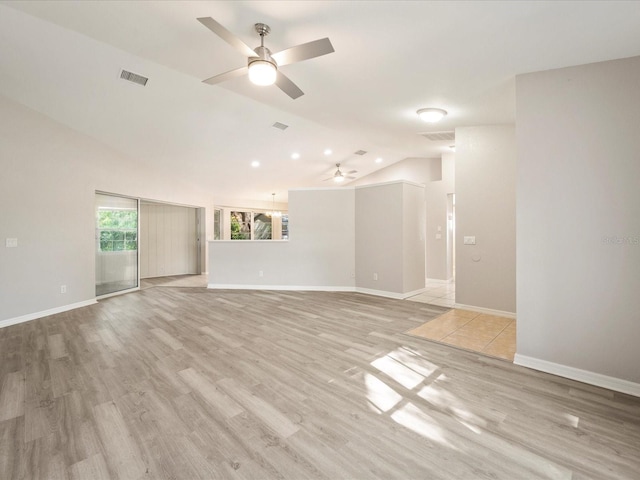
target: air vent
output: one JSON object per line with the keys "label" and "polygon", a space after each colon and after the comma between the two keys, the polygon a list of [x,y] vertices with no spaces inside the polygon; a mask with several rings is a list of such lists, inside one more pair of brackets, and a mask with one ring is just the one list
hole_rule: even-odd
{"label": "air vent", "polygon": [[145,87],[148,81],[148,78],[142,76],[125,70],[121,70],[120,78],[140,85]]}
{"label": "air vent", "polygon": [[366,154],[367,152],[363,150],[359,150],[353,153],[356,155],[360,155],[361,156]]}
{"label": "air vent", "polygon": [[431,141],[451,141],[455,140],[455,131],[447,131],[445,132],[429,132],[419,134]]}
{"label": "air vent", "polygon": [[289,126],[279,122],[275,122],[272,126],[275,128],[285,131]]}

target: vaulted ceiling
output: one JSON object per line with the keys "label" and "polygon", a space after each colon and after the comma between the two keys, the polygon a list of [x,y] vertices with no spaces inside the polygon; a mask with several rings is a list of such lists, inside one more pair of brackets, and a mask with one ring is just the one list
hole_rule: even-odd
{"label": "vaulted ceiling", "polygon": [[[20,2],[4,1],[0,3],[0,93],[96,139],[149,168],[171,171],[224,197],[269,199],[272,191],[284,198],[287,188],[325,186],[338,161],[359,177],[406,158],[438,158],[452,142],[427,140],[421,133],[451,131],[460,126],[513,123],[515,119],[515,74],[640,55],[640,5],[636,2],[590,1],[481,2],[323,1],[274,2],[268,1],[130,1]],[[200,80],[245,65],[246,60],[239,53],[195,20],[210,15],[253,47],[260,43],[252,25],[260,21],[272,27],[265,43],[274,52],[323,37],[330,37],[335,53],[281,68],[306,94],[294,101],[274,86],[258,87],[241,77],[212,87]],[[415,110],[424,107],[445,108],[450,114],[437,125],[421,123]],[[118,78],[122,68],[150,78],[145,88]],[[272,126],[276,121],[290,126],[284,132]],[[256,159],[262,165],[257,169],[249,164]],[[329,157],[322,153],[327,147],[334,151]],[[300,159],[291,159],[292,152],[299,152]],[[358,150],[367,151],[363,156],[353,155]]]}

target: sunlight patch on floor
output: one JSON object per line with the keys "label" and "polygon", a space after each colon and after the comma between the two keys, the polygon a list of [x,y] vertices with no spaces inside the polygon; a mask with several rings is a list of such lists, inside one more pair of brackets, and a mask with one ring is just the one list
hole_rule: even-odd
{"label": "sunlight patch on floor", "polygon": [[443,430],[433,418],[428,415],[412,403],[408,403],[391,414],[391,418],[397,423],[425,438],[433,441],[441,445],[445,445],[452,449],[459,450],[445,438]]}
{"label": "sunlight patch on floor", "polygon": [[371,365],[392,378],[401,385],[408,389],[412,389],[423,381],[424,377],[391,357],[392,356],[386,355],[371,362]]}
{"label": "sunlight patch on floor", "polygon": [[401,401],[403,397],[385,383],[373,375],[365,373],[364,379],[367,390],[367,399],[382,412],[386,412],[390,410],[394,407]]}

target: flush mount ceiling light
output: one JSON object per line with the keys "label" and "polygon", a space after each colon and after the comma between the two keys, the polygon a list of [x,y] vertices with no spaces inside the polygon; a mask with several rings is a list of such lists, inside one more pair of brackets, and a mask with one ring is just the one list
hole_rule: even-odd
{"label": "flush mount ceiling light", "polygon": [[424,122],[431,123],[435,123],[441,120],[445,116],[447,115],[447,111],[442,109],[436,108],[422,108],[417,111],[417,113]]}
{"label": "flush mount ceiling light", "polygon": [[383,159],[379,157],[377,159],[376,157],[375,163],[377,163],[378,164],[383,162]]}
{"label": "flush mount ceiling light", "polygon": [[332,154],[333,153],[331,149],[325,149],[323,153],[324,153],[324,155],[328,156]]}
{"label": "flush mount ceiling light", "polygon": [[292,152],[291,158],[295,160],[296,160],[300,158],[300,154],[296,152],[294,152],[293,154]]}
{"label": "flush mount ceiling light", "polygon": [[256,168],[260,166],[260,162],[256,160],[255,160],[251,162],[251,166],[254,168]]}

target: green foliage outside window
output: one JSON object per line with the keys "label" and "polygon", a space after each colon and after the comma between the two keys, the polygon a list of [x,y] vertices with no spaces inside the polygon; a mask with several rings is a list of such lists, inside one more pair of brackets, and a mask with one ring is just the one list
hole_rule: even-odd
{"label": "green foliage outside window", "polygon": [[232,240],[251,240],[251,225],[250,212],[237,212],[233,211],[235,212],[231,212],[230,219],[230,231]]}
{"label": "green foliage outside window", "polygon": [[100,251],[137,251],[137,228],[138,216],[136,210],[98,210],[98,223]]}

